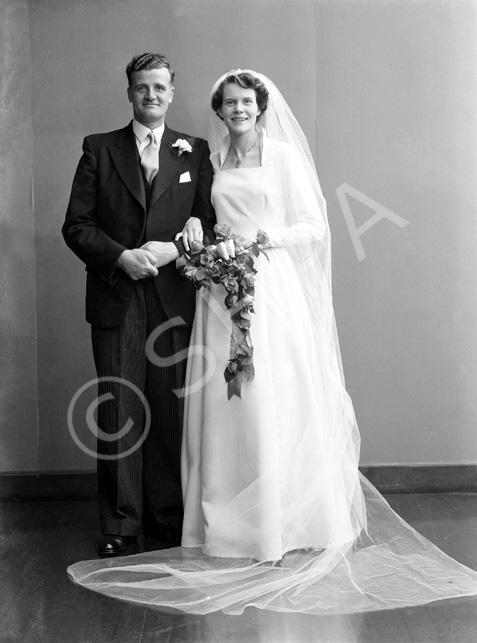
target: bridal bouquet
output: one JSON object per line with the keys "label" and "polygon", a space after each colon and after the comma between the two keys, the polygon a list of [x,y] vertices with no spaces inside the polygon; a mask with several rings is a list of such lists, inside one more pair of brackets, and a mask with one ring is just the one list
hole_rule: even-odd
{"label": "bridal bouquet", "polygon": [[253,347],[250,335],[251,315],[254,311],[253,307],[255,288],[255,276],[257,271],[254,267],[254,260],[261,253],[266,254],[262,248],[270,240],[265,232],[258,231],[256,239],[251,245],[246,246],[246,241],[243,237],[233,234],[229,226],[216,224],[214,228],[216,238],[213,244],[205,245],[199,242],[192,242],[190,253],[182,255],[175,263],[179,271],[192,282],[197,290],[203,288],[210,289],[212,283],[222,284],[226,291],[224,303],[231,316],[232,326],[230,349],[230,357],[224,375],[228,388],[228,400],[234,395],[241,397],[241,388],[244,381],[252,381],[254,377],[253,356]]}

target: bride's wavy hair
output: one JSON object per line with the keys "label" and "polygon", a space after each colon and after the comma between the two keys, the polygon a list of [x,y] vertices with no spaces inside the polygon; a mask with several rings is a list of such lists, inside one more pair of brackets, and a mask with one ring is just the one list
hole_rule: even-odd
{"label": "bride's wavy hair", "polygon": [[222,121],[222,117],[217,111],[222,107],[224,90],[226,85],[234,83],[246,89],[253,89],[255,92],[257,104],[260,113],[257,117],[257,122],[259,121],[262,114],[266,111],[268,104],[269,93],[264,83],[258,78],[247,72],[230,72],[219,85],[211,98],[211,104],[212,108]]}

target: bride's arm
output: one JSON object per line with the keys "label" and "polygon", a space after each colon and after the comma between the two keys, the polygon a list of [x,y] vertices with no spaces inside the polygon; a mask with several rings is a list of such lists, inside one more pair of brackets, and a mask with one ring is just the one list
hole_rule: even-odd
{"label": "bride's arm", "polygon": [[203,230],[202,223],[200,219],[196,217],[190,217],[186,222],[183,229],[181,233],[176,236],[176,240],[181,239],[184,246],[185,251],[188,252],[190,251],[190,247],[193,241],[203,242]]}
{"label": "bride's arm", "polygon": [[321,193],[317,194],[311,184],[299,155],[293,146],[287,145],[283,152],[281,170],[281,186],[286,213],[286,225],[271,227],[267,227],[266,231],[271,241],[266,247],[283,247],[301,245],[319,241],[323,238],[327,228],[325,221],[325,202]]}

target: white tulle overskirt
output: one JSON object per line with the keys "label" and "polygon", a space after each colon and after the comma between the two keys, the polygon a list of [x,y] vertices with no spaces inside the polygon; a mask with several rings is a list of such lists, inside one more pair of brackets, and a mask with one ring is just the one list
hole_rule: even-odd
{"label": "white tulle overskirt", "polygon": [[399,517],[365,479],[361,478],[370,529],[345,552],[345,547],[330,548],[321,552],[310,550],[291,551],[279,563],[261,563],[240,559],[224,559],[208,556],[199,549],[177,548],[123,557],[112,561],[96,560],[77,563],[67,570],[74,582],[102,594],[136,603],[173,608],[186,612],[200,614],[221,610],[228,614],[241,614],[247,606],[277,611],[316,614],[355,613],[420,605],[437,600],[477,595],[477,573],[453,560],[414,530]]}

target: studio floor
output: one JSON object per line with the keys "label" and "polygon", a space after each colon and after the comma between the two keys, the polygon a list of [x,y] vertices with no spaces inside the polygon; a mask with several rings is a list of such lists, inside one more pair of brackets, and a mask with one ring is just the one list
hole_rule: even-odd
{"label": "studio floor", "polygon": [[[76,561],[96,557],[96,542],[98,525],[96,503],[84,501],[8,502],[0,504],[1,567],[0,572],[0,641],[16,643],[186,643],[412,643],[474,643],[477,639],[477,599],[467,598],[441,602],[422,607],[355,615],[315,616],[295,614],[287,615],[247,608],[242,616],[228,616],[221,613],[199,616],[143,607],[114,600],[73,585],[67,578],[66,567]],[[477,569],[477,494],[405,494],[387,496],[389,503],[406,520],[448,554],[470,567]],[[140,540],[138,547],[145,547]]]}

